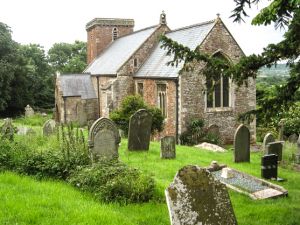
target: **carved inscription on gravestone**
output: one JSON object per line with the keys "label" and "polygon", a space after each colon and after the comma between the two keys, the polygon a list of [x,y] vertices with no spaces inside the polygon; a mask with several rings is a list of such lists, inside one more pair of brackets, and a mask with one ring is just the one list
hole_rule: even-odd
{"label": "carved inscription on gravestone", "polygon": [[118,158],[118,149],[121,139],[119,135],[118,129],[114,123],[110,120],[106,118],[98,118],[100,119],[96,120],[90,129],[89,134],[89,145],[90,151],[92,158],[93,161],[96,161],[100,159],[106,159],[110,160],[111,159]]}
{"label": "carved inscription on gravestone", "polygon": [[237,129],[234,136],[234,162],[250,162],[250,134],[249,130],[245,125],[241,124]]}
{"label": "carved inscription on gravestone", "polygon": [[150,137],[151,133],[152,120],[152,116],[148,111],[144,109],[140,109],[135,113],[131,116],[129,124],[128,145],[128,150],[149,150]]}
{"label": "carved inscription on gravestone", "polygon": [[173,136],[167,136],[161,139],[161,158],[166,159],[172,159],[176,157],[175,141],[175,137]]}
{"label": "carved inscription on gravestone", "polygon": [[165,191],[171,223],[173,225],[202,225],[206,224],[219,225],[236,225],[237,223],[231,203],[226,187],[226,186],[212,176],[208,170],[195,166],[190,165],[184,167],[178,171],[173,181]]}

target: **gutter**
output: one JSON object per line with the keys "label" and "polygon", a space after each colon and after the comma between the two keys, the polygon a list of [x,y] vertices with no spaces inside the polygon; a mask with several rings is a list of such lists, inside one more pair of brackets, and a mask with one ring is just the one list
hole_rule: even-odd
{"label": "gutter", "polygon": [[98,102],[98,118],[100,118],[100,97],[99,82],[99,76],[97,76],[97,88]]}
{"label": "gutter", "polygon": [[180,143],[179,142],[178,139],[179,141],[179,133],[178,135],[179,129],[179,79],[177,79],[175,80],[176,92],[176,101],[175,112],[176,116],[175,114],[176,120],[176,144]]}

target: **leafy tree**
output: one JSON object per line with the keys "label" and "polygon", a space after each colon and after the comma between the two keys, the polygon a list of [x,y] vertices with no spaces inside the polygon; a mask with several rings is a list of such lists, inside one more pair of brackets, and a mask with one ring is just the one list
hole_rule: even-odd
{"label": "leafy tree", "polygon": [[10,28],[5,24],[0,22],[0,111],[4,110],[7,106],[8,102],[11,98],[10,94],[11,88],[11,83],[14,78],[14,73],[16,68],[15,59],[17,55],[17,51],[16,49],[17,43],[12,40]]}
{"label": "leafy tree", "polygon": [[115,122],[118,127],[123,130],[126,135],[128,134],[130,116],[131,117],[137,110],[142,109],[147,109],[152,115],[152,124],[151,131],[153,135],[156,131],[161,132],[163,129],[163,124],[164,118],[162,114],[161,110],[155,107],[151,107],[145,104],[141,96],[137,95],[133,95],[135,96],[128,96],[122,101],[120,109],[114,111],[109,115],[111,119]]}
{"label": "leafy tree", "polygon": [[49,60],[51,64],[55,70],[61,73],[82,73],[82,72],[86,67],[87,66],[86,61],[86,54],[87,56],[86,47],[86,43],[81,41],[75,41],[75,43],[74,44],[64,43],[56,43],[52,46],[48,52],[49,58]]}
{"label": "leafy tree", "polygon": [[[300,48],[300,0],[271,0],[269,5],[262,10],[252,21],[252,25],[268,25],[274,22],[276,27],[287,28],[287,30],[282,41],[277,44],[269,44],[260,55],[253,54],[242,58],[236,65],[229,65],[216,58],[203,53],[197,49],[194,51],[177,43],[166,37],[162,37],[163,47],[167,49],[169,54],[174,53],[173,61],[169,64],[176,65],[182,61],[186,62],[183,70],[190,69],[189,63],[195,61],[204,61],[207,65],[204,74],[207,78],[211,77],[216,79],[213,74],[220,74],[221,72],[226,76],[230,77],[239,85],[245,84],[249,77],[256,78],[257,72],[260,67],[276,65],[279,60],[287,60],[290,67],[290,76],[284,85],[275,87],[277,90],[274,96],[264,100],[265,104],[255,110],[244,115],[244,119],[252,113],[264,113],[266,119],[269,119],[284,108],[286,109],[292,105],[295,101],[295,92],[299,89],[300,83],[300,64],[299,60]],[[234,0],[237,6],[233,11],[232,16],[235,22],[243,21],[243,17],[248,16],[245,8],[261,2],[263,0]]]}

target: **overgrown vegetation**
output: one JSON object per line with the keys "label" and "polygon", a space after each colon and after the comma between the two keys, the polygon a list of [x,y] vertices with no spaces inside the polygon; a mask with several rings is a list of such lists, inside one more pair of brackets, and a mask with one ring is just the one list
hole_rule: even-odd
{"label": "overgrown vegetation", "polygon": [[111,120],[112,119],[120,129],[124,131],[125,136],[126,135],[128,134],[129,124],[130,117],[137,111],[140,109],[145,109],[149,111],[151,113],[152,117],[152,124],[151,131],[153,135],[156,132],[160,132],[163,130],[163,126],[164,118],[162,114],[160,109],[146,105],[141,96],[137,95],[130,95],[132,96],[128,96],[122,101],[121,106],[118,110],[113,111],[110,115],[109,114]]}
{"label": "overgrown vegetation", "polygon": [[210,143],[219,145],[222,141],[220,137],[220,136],[215,133],[209,131],[208,129],[204,128],[204,121],[201,119],[194,119],[192,120],[191,120],[187,127],[187,130],[180,135],[180,140],[181,144],[186,145],[194,145],[198,144],[202,142],[208,142]]}
{"label": "overgrown vegetation", "polygon": [[103,201],[125,203],[149,201],[153,197],[154,187],[154,181],[150,176],[142,174],[139,170],[130,167],[116,160],[108,162],[102,161],[92,164],[89,155],[84,131],[71,125],[58,127],[56,136],[45,137],[32,135],[28,136],[18,136],[15,141],[10,141],[6,139],[0,140],[0,171],[9,170],[14,171],[21,174],[34,176],[39,179],[45,178],[58,179],[68,181],[76,187],[84,191],[93,193],[95,197]]}

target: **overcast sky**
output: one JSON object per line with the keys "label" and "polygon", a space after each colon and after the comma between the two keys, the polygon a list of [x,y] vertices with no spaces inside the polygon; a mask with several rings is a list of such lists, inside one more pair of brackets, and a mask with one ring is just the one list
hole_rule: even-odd
{"label": "overcast sky", "polygon": [[[216,14],[220,13],[222,19],[244,51],[248,55],[254,53],[260,53],[265,46],[269,43],[276,43],[282,39],[283,31],[275,30],[273,26],[264,26],[258,27],[250,25],[250,19],[246,19],[246,23],[233,23],[233,19],[229,17],[235,5],[233,0],[148,0],[146,1],[140,0],[56,0],[0,0],[0,21],[10,26],[13,32],[13,39],[22,44],[36,43],[42,45],[47,51],[54,43],[61,42],[66,42],[71,43],[77,40],[86,41],[86,34],[85,27],[86,23],[96,17],[101,18],[129,18],[135,20],[135,30],[158,24],[160,13],[164,10],[167,16],[167,22],[169,27],[173,29],[202,22],[216,18]],[[249,11],[252,16],[256,15],[259,9],[268,4],[267,0],[265,5],[260,4],[254,7]]]}

